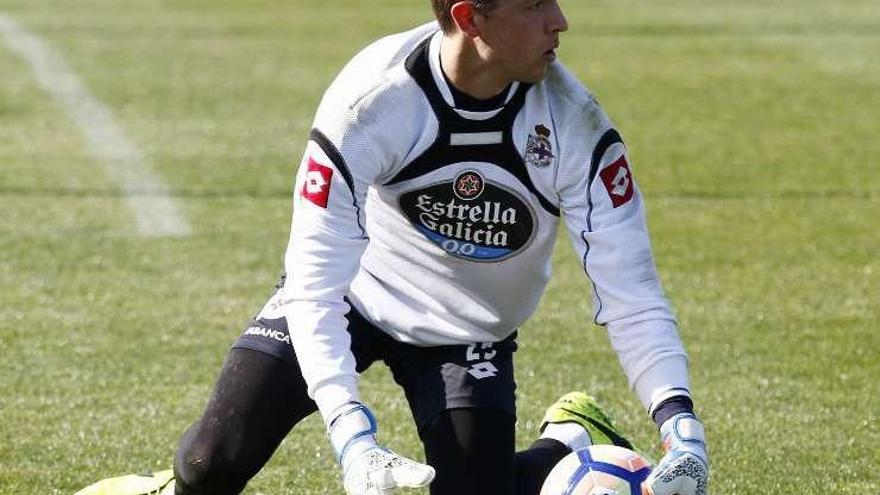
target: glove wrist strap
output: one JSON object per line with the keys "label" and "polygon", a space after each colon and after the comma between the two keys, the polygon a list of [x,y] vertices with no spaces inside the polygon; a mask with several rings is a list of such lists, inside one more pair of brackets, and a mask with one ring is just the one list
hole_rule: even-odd
{"label": "glove wrist strap", "polygon": [[342,405],[331,414],[327,427],[328,435],[337,457],[337,461],[342,463],[347,455],[363,451],[376,445],[375,435],[377,431],[377,424],[375,418],[369,409],[363,404],[353,402]]}
{"label": "glove wrist strap", "polygon": [[684,413],[675,416],[666,421],[661,428],[661,433],[664,439],[664,443],[669,442],[674,446],[682,443],[695,443],[705,447],[705,432],[702,424],[693,413]]}

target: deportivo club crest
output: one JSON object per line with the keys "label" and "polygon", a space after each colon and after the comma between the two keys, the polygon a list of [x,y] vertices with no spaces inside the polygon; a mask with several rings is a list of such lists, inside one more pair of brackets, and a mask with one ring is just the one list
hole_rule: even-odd
{"label": "deportivo club crest", "polygon": [[525,159],[527,163],[540,168],[549,165],[554,157],[552,150],[552,146],[549,138],[551,133],[549,129],[540,123],[535,128],[535,133],[528,136],[525,154]]}
{"label": "deportivo club crest", "polygon": [[479,197],[483,191],[484,187],[484,180],[476,171],[465,171],[457,176],[454,182],[453,187],[454,194],[460,199],[465,200],[471,200]]}

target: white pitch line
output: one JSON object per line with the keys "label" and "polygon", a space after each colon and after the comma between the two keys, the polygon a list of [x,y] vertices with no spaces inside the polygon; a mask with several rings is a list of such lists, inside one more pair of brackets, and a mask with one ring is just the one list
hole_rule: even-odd
{"label": "white pitch line", "polygon": [[94,97],[76,75],[67,66],[62,58],[37,36],[31,33],[9,16],[0,11],[0,30],[10,50],[22,58],[32,68],[37,80],[44,90],[51,95],[83,132],[89,149],[95,158],[104,165],[109,176],[116,181],[124,192],[126,201],[136,216],[138,234],[145,236],[187,236],[191,228],[160,178],[152,172],[150,163],[141,151],[128,139],[120,126],[116,123],[111,110]]}

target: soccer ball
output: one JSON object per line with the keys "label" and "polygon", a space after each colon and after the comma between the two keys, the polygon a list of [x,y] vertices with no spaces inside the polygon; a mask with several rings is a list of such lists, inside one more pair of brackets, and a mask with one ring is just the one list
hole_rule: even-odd
{"label": "soccer ball", "polygon": [[651,471],[649,464],[638,454],[625,448],[612,445],[594,445],[587,448],[570,453],[555,465],[544,482],[540,495],[650,495],[648,489],[643,483]]}

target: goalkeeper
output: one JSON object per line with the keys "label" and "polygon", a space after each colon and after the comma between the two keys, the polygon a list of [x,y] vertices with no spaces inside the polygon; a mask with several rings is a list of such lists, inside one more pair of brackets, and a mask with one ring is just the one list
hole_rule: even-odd
{"label": "goalkeeper", "polygon": [[[320,103],[296,181],[292,227],[281,285],[232,347],[203,415],[181,438],[174,466],[177,495],[239,493],[298,422],[316,411],[322,416],[343,473],[344,488],[349,495],[390,493],[399,487],[428,486],[433,495],[535,495],[550,468],[570,450],[597,440],[624,443],[612,428],[592,418],[593,405],[587,398],[563,399],[561,416],[550,415],[541,437],[527,452],[514,452],[515,386],[513,363],[518,327],[534,312],[550,275],[550,259],[561,218],[593,288],[595,322],[604,326],[632,387],[659,428],[669,449],[649,481],[656,495],[706,493],[708,463],[701,423],[693,414],[686,355],[657,275],[644,218],[644,207],[621,136],[590,93],[555,59],[560,35],[569,26],[556,0],[432,0],[436,22],[381,39],[354,56],[334,81]],[[384,361],[406,394],[424,449],[426,465],[407,459],[389,449],[358,389],[358,374],[377,361]]]}

